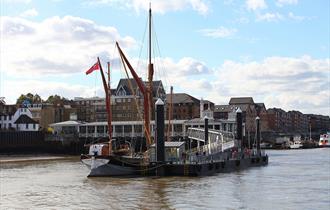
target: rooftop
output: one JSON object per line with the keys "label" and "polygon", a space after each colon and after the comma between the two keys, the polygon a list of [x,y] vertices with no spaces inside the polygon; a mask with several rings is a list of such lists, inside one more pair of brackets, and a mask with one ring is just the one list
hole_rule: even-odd
{"label": "rooftop", "polygon": [[253,98],[251,97],[234,97],[230,99],[229,104],[229,105],[240,104],[254,104]]}
{"label": "rooftop", "polygon": [[13,123],[18,124],[37,124],[39,123],[28,116],[24,114],[23,114]]}
{"label": "rooftop", "polygon": [[[199,105],[199,100],[196,98],[188,94],[184,93],[175,93],[174,95],[173,93],[172,102],[173,104],[188,103],[198,103]],[[170,102],[170,98],[171,94],[166,94],[166,100],[168,104]]]}

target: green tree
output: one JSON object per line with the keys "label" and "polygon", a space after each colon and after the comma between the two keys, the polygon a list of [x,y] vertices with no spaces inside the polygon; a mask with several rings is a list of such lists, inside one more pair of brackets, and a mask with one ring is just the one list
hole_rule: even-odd
{"label": "green tree", "polygon": [[65,99],[65,98],[55,94],[56,95],[53,95],[49,96],[47,100],[46,101],[47,103],[54,104],[64,104],[67,99]]}
{"label": "green tree", "polygon": [[28,102],[32,104],[35,103],[42,103],[43,100],[42,99],[38,94],[33,95],[32,93],[27,93],[26,95],[22,94],[19,97],[16,102],[16,104],[17,104],[21,105],[25,100],[30,101]]}
{"label": "green tree", "polygon": [[35,94],[32,98],[33,103],[42,103],[43,101],[41,97],[37,94]]}

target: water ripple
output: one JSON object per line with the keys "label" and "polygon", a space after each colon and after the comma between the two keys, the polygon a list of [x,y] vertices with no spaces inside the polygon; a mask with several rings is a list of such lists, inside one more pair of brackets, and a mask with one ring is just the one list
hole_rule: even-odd
{"label": "water ripple", "polygon": [[316,150],[279,151],[269,151],[270,161],[269,166],[250,169],[233,173],[219,174],[215,176],[203,177],[133,178],[87,178],[88,170],[79,162],[74,160],[68,161],[61,160],[57,161],[12,164],[0,164],[0,209],[188,209],[297,209],[330,209],[330,150],[318,149]]}

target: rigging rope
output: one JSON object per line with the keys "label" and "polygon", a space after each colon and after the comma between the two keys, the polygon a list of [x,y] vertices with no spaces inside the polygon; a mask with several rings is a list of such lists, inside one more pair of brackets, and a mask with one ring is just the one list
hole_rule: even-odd
{"label": "rigging rope", "polygon": [[[142,115],[141,113],[140,106],[138,104],[135,92],[132,86],[131,82],[129,78],[128,72],[123,58],[121,54],[120,57],[121,55],[121,60],[124,68],[125,70],[126,75],[128,79],[129,88],[130,88],[133,94],[135,103],[140,116],[141,116],[142,119]],[[148,139],[152,138],[151,137],[151,136],[146,127],[144,125],[144,129],[147,136],[145,137]],[[144,122],[144,119],[143,119],[140,120]]]}

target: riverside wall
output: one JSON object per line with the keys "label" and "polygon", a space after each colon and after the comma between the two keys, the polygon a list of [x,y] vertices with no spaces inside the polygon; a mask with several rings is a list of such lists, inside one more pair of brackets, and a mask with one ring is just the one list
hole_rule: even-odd
{"label": "riverside wall", "polygon": [[84,142],[78,141],[74,141],[64,144],[60,141],[45,141],[46,134],[41,131],[0,131],[0,154],[17,154],[40,153],[63,154],[82,154],[84,147]]}

